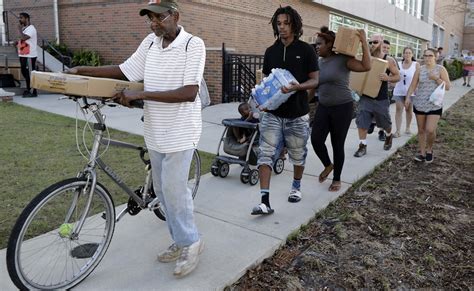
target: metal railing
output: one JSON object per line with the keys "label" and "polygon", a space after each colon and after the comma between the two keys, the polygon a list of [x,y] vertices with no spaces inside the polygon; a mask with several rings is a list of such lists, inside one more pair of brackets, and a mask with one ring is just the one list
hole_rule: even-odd
{"label": "metal railing", "polygon": [[[71,66],[72,62],[72,58],[70,56],[64,55],[55,48],[48,40],[44,38],[38,33],[37,34],[38,38],[41,42],[42,46],[41,45],[42,51],[42,61],[43,71],[47,70],[46,69],[46,51],[49,50],[55,53],[50,56],[57,58],[62,64],[62,68],[64,72],[66,66]],[[13,15],[17,21],[20,18],[16,14],[11,11],[3,11],[2,13],[3,21],[5,25],[5,30],[6,40],[9,45],[11,41],[10,37],[9,20],[9,15]]]}
{"label": "metal railing", "polygon": [[263,55],[241,54],[231,54],[226,52],[225,48],[225,44],[223,44],[223,90],[222,103],[235,102],[247,102],[250,95],[252,88],[254,88],[256,80],[256,71],[263,66]]}

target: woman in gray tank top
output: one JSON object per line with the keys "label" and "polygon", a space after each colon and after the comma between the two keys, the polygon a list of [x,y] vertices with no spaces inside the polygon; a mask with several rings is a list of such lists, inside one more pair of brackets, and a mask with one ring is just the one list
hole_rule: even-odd
{"label": "woman in gray tank top", "polygon": [[[353,102],[349,85],[349,77],[350,71],[364,72],[370,70],[370,54],[366,39],[365,31],[362,29],[358,30],[359,39],[362,44],[363,54],[362,60],[358,60],[353,57],[334,53],[332,49],[335,39],[335,33],[331,31],[326,27],[322,27],[316,41],[316,49],[320,57],[319,63],[320,69],[318,93],[319,97],[319,102],[313,123],[313,127],[311,137],[313,147],[317,155],[325,167],[319,176],[319,182],[323,183],[334,169],[333,180],[328,191],[339,191],[341,187],[340,175],[342,171],[344,160],[344,145],[348,130],[352,119],[353,107]],[[330,159],[325,144],[328,134],[331,134],[331,141],[333,149],[333,164]]]}
{"label": "woman in gray tank top", "polygon": [[[411,96],[417,89],[417,94],[413,98],[413,109],[416,117],[418,129],[418,141],[420,153],[415,156],[415,161],[431,163],[433,160],[433,146],[436,136],[437,125],[442,113],[442,106],[435,105],[429,101],[430,96],[439,85],[445,82],[445,90],[449,90],[450,86],[450,82],[448,73],[444,67],[436,64],[436,58],[437,50],[429,48],[423,54],[425,64],[418,69],[416,71],[406,96]],[[410,98],[406,97],[405,102],[408,107],[411,102]]]}

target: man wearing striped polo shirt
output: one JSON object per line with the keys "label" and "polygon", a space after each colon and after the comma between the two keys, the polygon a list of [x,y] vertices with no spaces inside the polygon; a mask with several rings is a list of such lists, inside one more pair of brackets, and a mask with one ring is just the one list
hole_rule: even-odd
{"label": "man wearing striped polo shirt", "polygon": [[177,261],[173,274],[178,278],[187,275],[196,268],[203,245],[198,233],[193,214],[193,202],[190,190],[187,186],[187,176],[179,174],[189,172],[193,151],[197,146],[201,133],[202,126],[200,98],[197,94],[203,74],[206,56],[204,43],[201,39],[186,32],[183,27],[177,24],[179,20],[178,3],[174,0],[153,0],[139,12],[141,16],[145,16],[153,32],[144,39],[134,54],[119,66],[87,67],[72,68],[69,72],[84,75],[122,79],[133,81],[144,81],[144,91],[124,91],[116,96],[117,101],[129,107],[132,100],[144,100],[144,136],[152,164],[154,189],[166,213],[168,226],[173,242],[171,246],[158,255],[158,261],[163,262]]}

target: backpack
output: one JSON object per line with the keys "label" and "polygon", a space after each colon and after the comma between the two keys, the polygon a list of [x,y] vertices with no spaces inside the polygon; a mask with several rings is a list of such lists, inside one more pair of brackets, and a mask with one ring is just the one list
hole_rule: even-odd
{"label": "backpack", "polygon": [[[202,107],[202,109],[210,105],[211,101],[210,102],[210,97],[206,82],[205,83],[204,77],[203,77],[199,86],[199,89],[198,94],[200,98]],[[188,40],[186,44],[185,51],[187,54],[189,43],[194,36],[192,35]],[[155,42],[152,41],[148,49],[149,50]]]}

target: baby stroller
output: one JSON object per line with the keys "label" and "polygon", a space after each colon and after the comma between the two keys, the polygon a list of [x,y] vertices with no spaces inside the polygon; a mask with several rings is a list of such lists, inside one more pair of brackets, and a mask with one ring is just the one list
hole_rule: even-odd
{"label": "baby stroller", "polygon": [[[225,127],[217,149],[217,154],[211,166],[211,171],[212,175],[224,178],[229,174],[230,168],[230,164],[238,164],[243,166],[240,176],[241,182],[245,184],[248,183],[253,186],[257,184],[259,180],[259,173],[257,169],[251,169],[250,165],[254,166],[257,164],[258,142],[259,131],[258,130],[258,124],[245,121],[238,119],[225,119],[221,121]],[[239,143],[235,137],[232,130],[233,126],[246,130],[249,137],[248,141],[244,143]],[[273,169],[276,174],[282,173],[284,166],[284,160],[279,157],[274,161]],[[223,143],[223,151],[231,156],[220,155],[220,148]]]}

